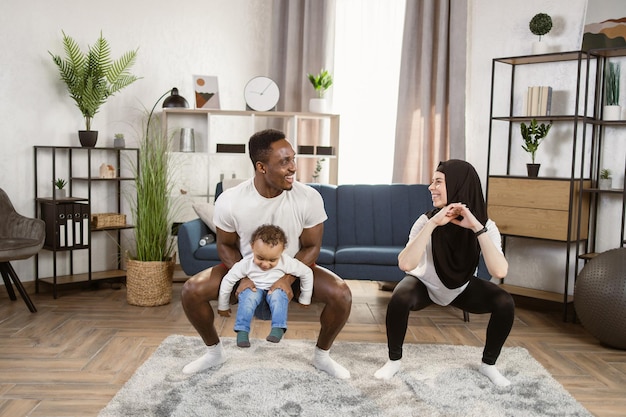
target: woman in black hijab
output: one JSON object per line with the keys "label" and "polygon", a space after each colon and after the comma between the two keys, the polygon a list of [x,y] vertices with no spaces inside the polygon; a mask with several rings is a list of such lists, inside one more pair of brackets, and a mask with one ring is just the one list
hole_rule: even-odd
{"label": "woman in black hijab", "polygon": [[494,283],[475,277],[481,251],[491,277],[501,279],[507,274],[508,265],[501,248],[501,236],[494,222],[488,218],[480,180],[472,165],[462,160],[450,160],[439,164],[429,188],[435,209],[420,216],[411,229],[408,243],[398,257],[400,268],[408,274],[396,287],[388,305],[386,321],[389,355],[389,361],[374,374],[379,379],[389,379],[400,369],[403,345],[410,311],[420,310],[433,303],[441,305],[451,305],[475,314],[491,313],[486,335],[486,342],[479,371],[499,386],[507,386],[511,383],[495,368],[495,363],[510,332],[514,317],[514,304],[512,296]]}

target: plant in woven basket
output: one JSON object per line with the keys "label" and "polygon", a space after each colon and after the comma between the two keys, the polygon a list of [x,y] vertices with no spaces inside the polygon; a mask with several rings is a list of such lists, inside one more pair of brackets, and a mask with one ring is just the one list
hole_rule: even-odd
{"label": "plant in woven basket", "polygon": [[175,242],[170,235],[172,220],[172,214],[177,208],[171,205],[172,185],[169,159],[171,139],[162,129],[159,117],[153,117],[154,106],[143,124],[139,141],[139,157],[138,166],[133,166],[135,181],[135,195],[130,197],[131,214],[135,227],[135,240],[133,249],[128,252],[126,288],[127,286],[127,302],[132,305],[155,306],[171,303],[173,270],[175,262]]}
{"label": "plant in woven basket", "polygon": [[170,234],[172,219],[172,209],[170,205],[170,198],[172,190],[171,176],[169,171],[170,139],[161,127],[160,118],[151,114],[147,119],[139,143],[139,166],[133,168],[136,181],[135,185],[136,191],[135,196],[131,200],[131,213],[135,227],[135,248],[130,254],[132,259],[143,261],[167,261],[173,257],[175,243]]}

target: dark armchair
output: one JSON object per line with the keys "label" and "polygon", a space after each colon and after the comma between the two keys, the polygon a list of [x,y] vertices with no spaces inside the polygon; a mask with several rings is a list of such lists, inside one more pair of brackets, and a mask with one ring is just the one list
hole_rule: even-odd
{"label": "dark armchair", "polygon": [[12,284],[13,283],[31,312],[37,311],[32,301],[24,288],[10,262],[16,260],[27,259],[38,253],[44,244],[45,236],[45,225],[44,220],[25,217],[17,213],[4,190],[0,189],[0,272],[4,281],[6,289],[11,300],[17,300]]}

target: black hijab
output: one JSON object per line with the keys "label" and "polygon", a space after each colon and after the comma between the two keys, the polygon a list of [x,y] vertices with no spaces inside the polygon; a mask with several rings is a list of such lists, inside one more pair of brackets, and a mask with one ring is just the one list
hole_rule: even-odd
{"label": "black hijab", "polygon": [[[474,273],[478,264],[480,252],[480,247],[473,230],[461,227],[451,223],[435,228],[432,234],[432,249],[435,269],[440,279],[446,287],[452,289],[460,287],[467,282]],[[488,217],[479,176],[472,165],[464,161],[452,159],[439,164],[437,170],[445,175],[445,180],[447,195],[447,204],[456,203],[464,203],[481,224],[485,225]],[[437,208],[426,213],[428,218],[432,217],[441,209]]]}

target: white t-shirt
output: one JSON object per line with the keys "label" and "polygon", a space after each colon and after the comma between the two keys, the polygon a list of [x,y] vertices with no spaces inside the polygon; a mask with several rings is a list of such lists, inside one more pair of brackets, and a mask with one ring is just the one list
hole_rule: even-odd
{"label": "white t-shirt", "polygon": [[[444,306],[449,304],[467,287],[467,283],[458,288],[452,289],[447,288],[442,282],[438,276],[434,264],[432,250],[432,239],[430,239],[426,245],[425,252],[416,268],[411,271],[405,271],[406,273],[414,276],[424,283],[427,288],[431,300],[437,304]],[[501,241],[501,236],[495,223],[489,218],[485,224],[488,230],[486,234],[492,241],[502,254]],[[422,229],[429,220],[427,216],[423,213],[415,222],[410,231],[409,240],[413,239]]]}
{"label": "white t-shirt", "polygon": [[286,274],[289,274],[300,278],[300,286],[301,292],[299,298],[299,302],[304,305],[309,305],[311,301],[313,286],[313,273],[311,269],[302,262],[283,253],[277,265],[273,268],[269,270],[263,270],[254,263],[253,254],[248,255],[233,265],[221,282],[218,300],[218,310],[228,310],[230,295],[236,282],[245,277],[250,278],[258,289],[267,290],[279,279]]}
{"label": "white t-shirt", "polygon": [[325,221],[327,217],[321,195],[313,188],[295,181],[291,190],[286,190],[276,197],[272,198],[265,198],[257,192],[252,178],[237,186],[223,192],[215,202],[214,221],[215,225],[226,232],[236,232],[240,239],[240,251],[243,257],[252,253],[250,243],[252,233],[260,226],[266,224],[276,225],[283,229],[288,239],[288,244],[284,252],[293,258],[300,249],[299,239],[304,229],[313,227]]}

